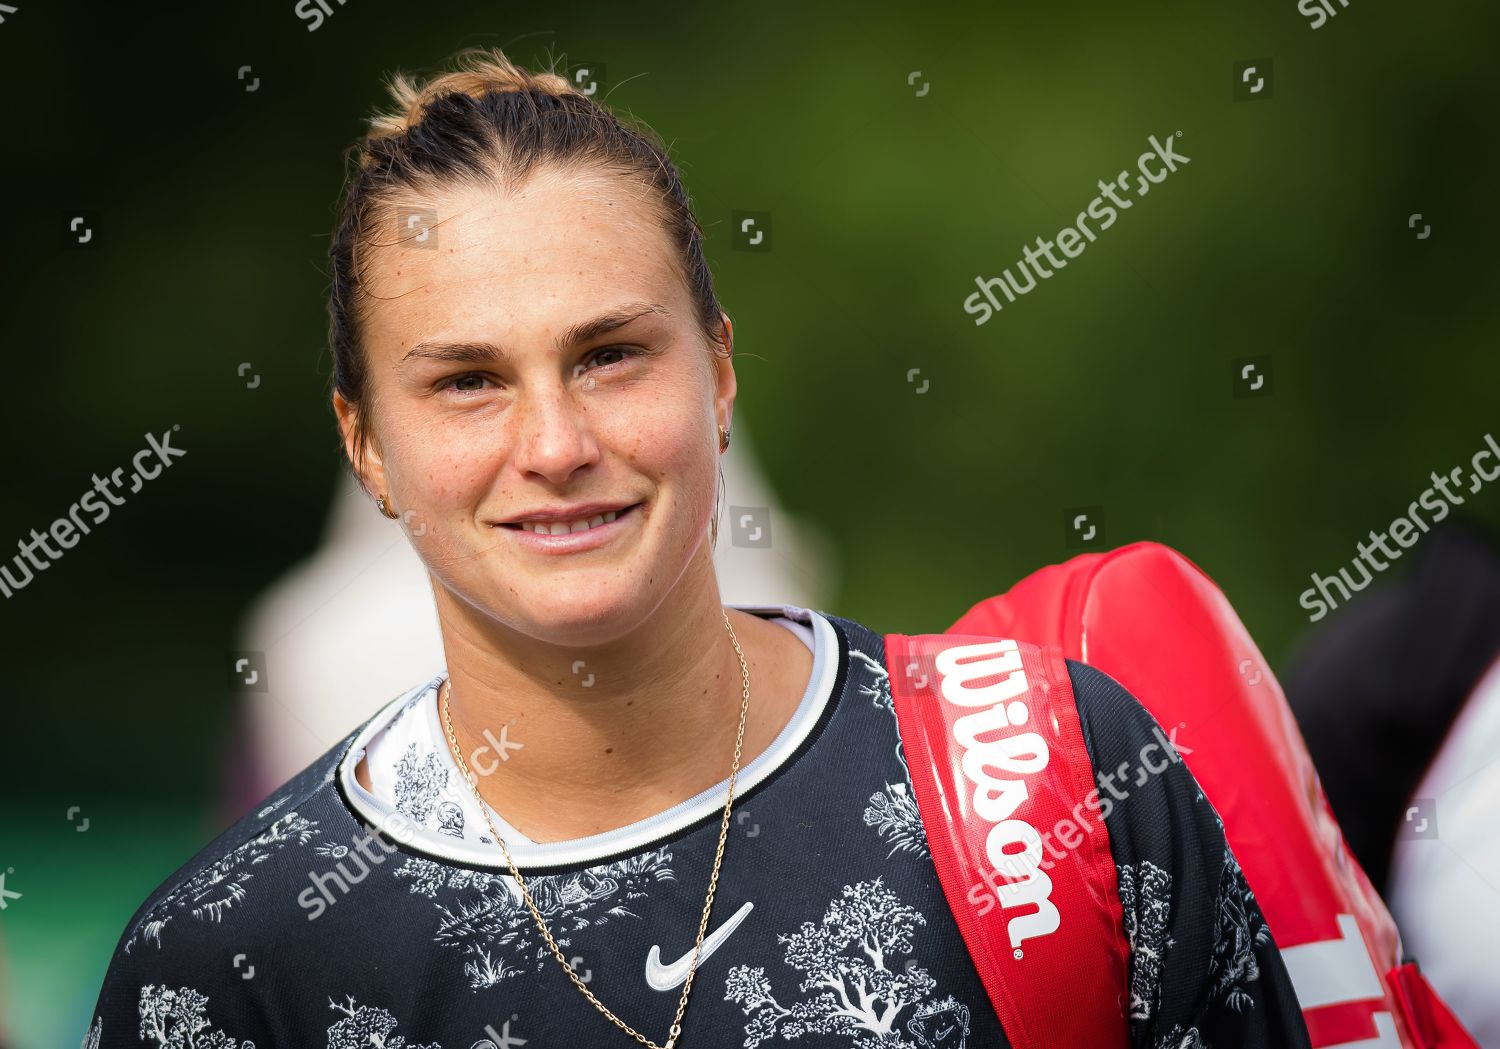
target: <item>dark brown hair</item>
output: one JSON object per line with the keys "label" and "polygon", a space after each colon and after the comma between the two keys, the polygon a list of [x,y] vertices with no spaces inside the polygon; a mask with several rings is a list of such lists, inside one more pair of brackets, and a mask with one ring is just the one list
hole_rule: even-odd
{"label": "dark brown hair", "polygon": [[719,304],[702,248],[703,235],[678,172],[660,139],[648,128],[630,126],[556,72],[533,73],[519,67],[496,48],[468,48],[456,55],[456,68],[416,84],[398,71],[388,83],[397,108],[370,119],[370,132],[349,150],[351,164],[330,246],[329,338],[333,359],[333,388],[355,408],[355,463],[362,456],[368,437],[369,390],[361,334],[369,302],[360,268],[380,233],[387,244],[399,236],[395,208],[437,193],[445,187],[482,186],[512,193],[540,168],[550,166],[564,172],[596,172],[640,185],[675,251],[673,260],[693,299],[702,331],[716,354],[725,355]]}

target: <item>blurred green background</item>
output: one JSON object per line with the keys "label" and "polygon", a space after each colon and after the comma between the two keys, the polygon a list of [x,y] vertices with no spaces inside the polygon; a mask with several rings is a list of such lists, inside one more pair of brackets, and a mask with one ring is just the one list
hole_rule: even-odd
{"label": "blurred green background", "polygon": [[[21,592],[0,604],[4,710],[0,866],[21,896],[0,913],[0,1011],[12,1045],[37,1049],[81,1040],[112,948],[136,904],[223,825],[216,765],[232,710],[225,662],[244,603],[316,545],[340,463],[326,394],[325,255],[343,158],[393,69],[427,71],[464,45],[499,45],[528,67],[554,54],[601,69],[611,106],[647,121],[669,144],[699,211],[720,293],[735,322],[739,405],[782,502],[832,535],[841,555],[841,591],[827,609],[887,631],[941,630],[973,602],[1069,555],[1064,508],[1102,505],[1107,545],[1154,538],[1184,551],[1221,584],[1275,666],[1309,624],[1297,601],[1312,571],[1334,574],[1362,540],[1500,430],[1494,327],[1497,7],[1352,4],[1315,30],[1293,1],[916,6],[908,5],[555,5],[347,2],[311,33],[292,4],[96,5],[93,11],[14,0],[0,27],[3,178],[12,242],[3,257],[4,428],[0,538],[6,545],[55,519],[89,484],[174,423],[187,456]],[[1190,163],[1156,187],[1065,269],[980,327],[961,309],[975,279],[1014,265],[1023,246],[1066,225],[1148,142],[1174,133]],[[772,251],[732,251],[730,214],[738,209],[772,213]],[[1234,398],[1231,361],[1269,355],[1271,395]],[[1271,57],[1269,97],[1234,101],[1234,63]],[[96,241],[81,251],[65,247],[68,215],[88,212]],[[1500,515],[1498,484],[1464,508],[1493,523]],[[235,369],[246,360],[263,379],[251,392]],[[1417,212],[1433,231],[1419,240],[1407,221]]]}

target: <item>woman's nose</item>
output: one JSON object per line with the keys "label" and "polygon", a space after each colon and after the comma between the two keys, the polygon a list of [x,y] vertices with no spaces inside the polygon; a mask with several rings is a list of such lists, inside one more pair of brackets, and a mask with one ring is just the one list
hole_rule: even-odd
{"label": "woman's nose", "polygon": [[566,391],[554,390],[529,396],[521,413],[520,433],[513,457],[515,464],[522,472],[539,474],[555,484],[565,483],[575,470],[598,459],[598,448],[590,430],[587,415]]}

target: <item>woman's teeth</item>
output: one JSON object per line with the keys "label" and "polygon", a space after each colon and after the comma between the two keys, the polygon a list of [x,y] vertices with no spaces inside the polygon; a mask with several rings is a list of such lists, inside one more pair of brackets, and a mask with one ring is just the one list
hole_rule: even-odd
{"label": "woman's teeth", "polygon": [[585,531],[592,527],[614,521],[618,515],[616,511],[610,511],[601,515],[569,522],[521,522],[521,528],[542,534],[559,535]]}

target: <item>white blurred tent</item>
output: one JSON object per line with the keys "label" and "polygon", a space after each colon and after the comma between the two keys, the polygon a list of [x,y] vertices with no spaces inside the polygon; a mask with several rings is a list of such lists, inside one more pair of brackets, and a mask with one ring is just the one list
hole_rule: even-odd
{"label": "white blurred tent", "polygon": [[[244,691],[238,724],[229,743],[232,782],[226,783],[225,816],[232,817],[244,812],[332,746],[383,703],[436,673],[444,664],[430,579],[399,523],[383,517],[345,469],[319,550],[281,577],[251,604],[242,623],[239,652],[263,654],[264,691]],[[757,465],[745,423],[739,422],[722,461],[725,479],[715,562],[725,603],[782,603],[822,608],[836,586],[835,548],[820,533],[783,511]],[[730,506],[769,507],[772,546],[735,546]]]}
{"label": "white blurred tent", "polygon": [[1448,730],[1444,743],[1415,792],[1402,829],[1423,826],[1429,817],[1412,822],[1422,800],[1431,805],[1431,833],[1401,833],[1394,847],[1387,897],[1403,937],[1403,949],[1418,960],[1423,972],[1479,1044],[1487,1049],[1500,1048],[1500,983],[1494,975],[1493,946],[1500,938],[1500,836],[1494,810],[1500,787],[1500,660],[1497,656]]}

